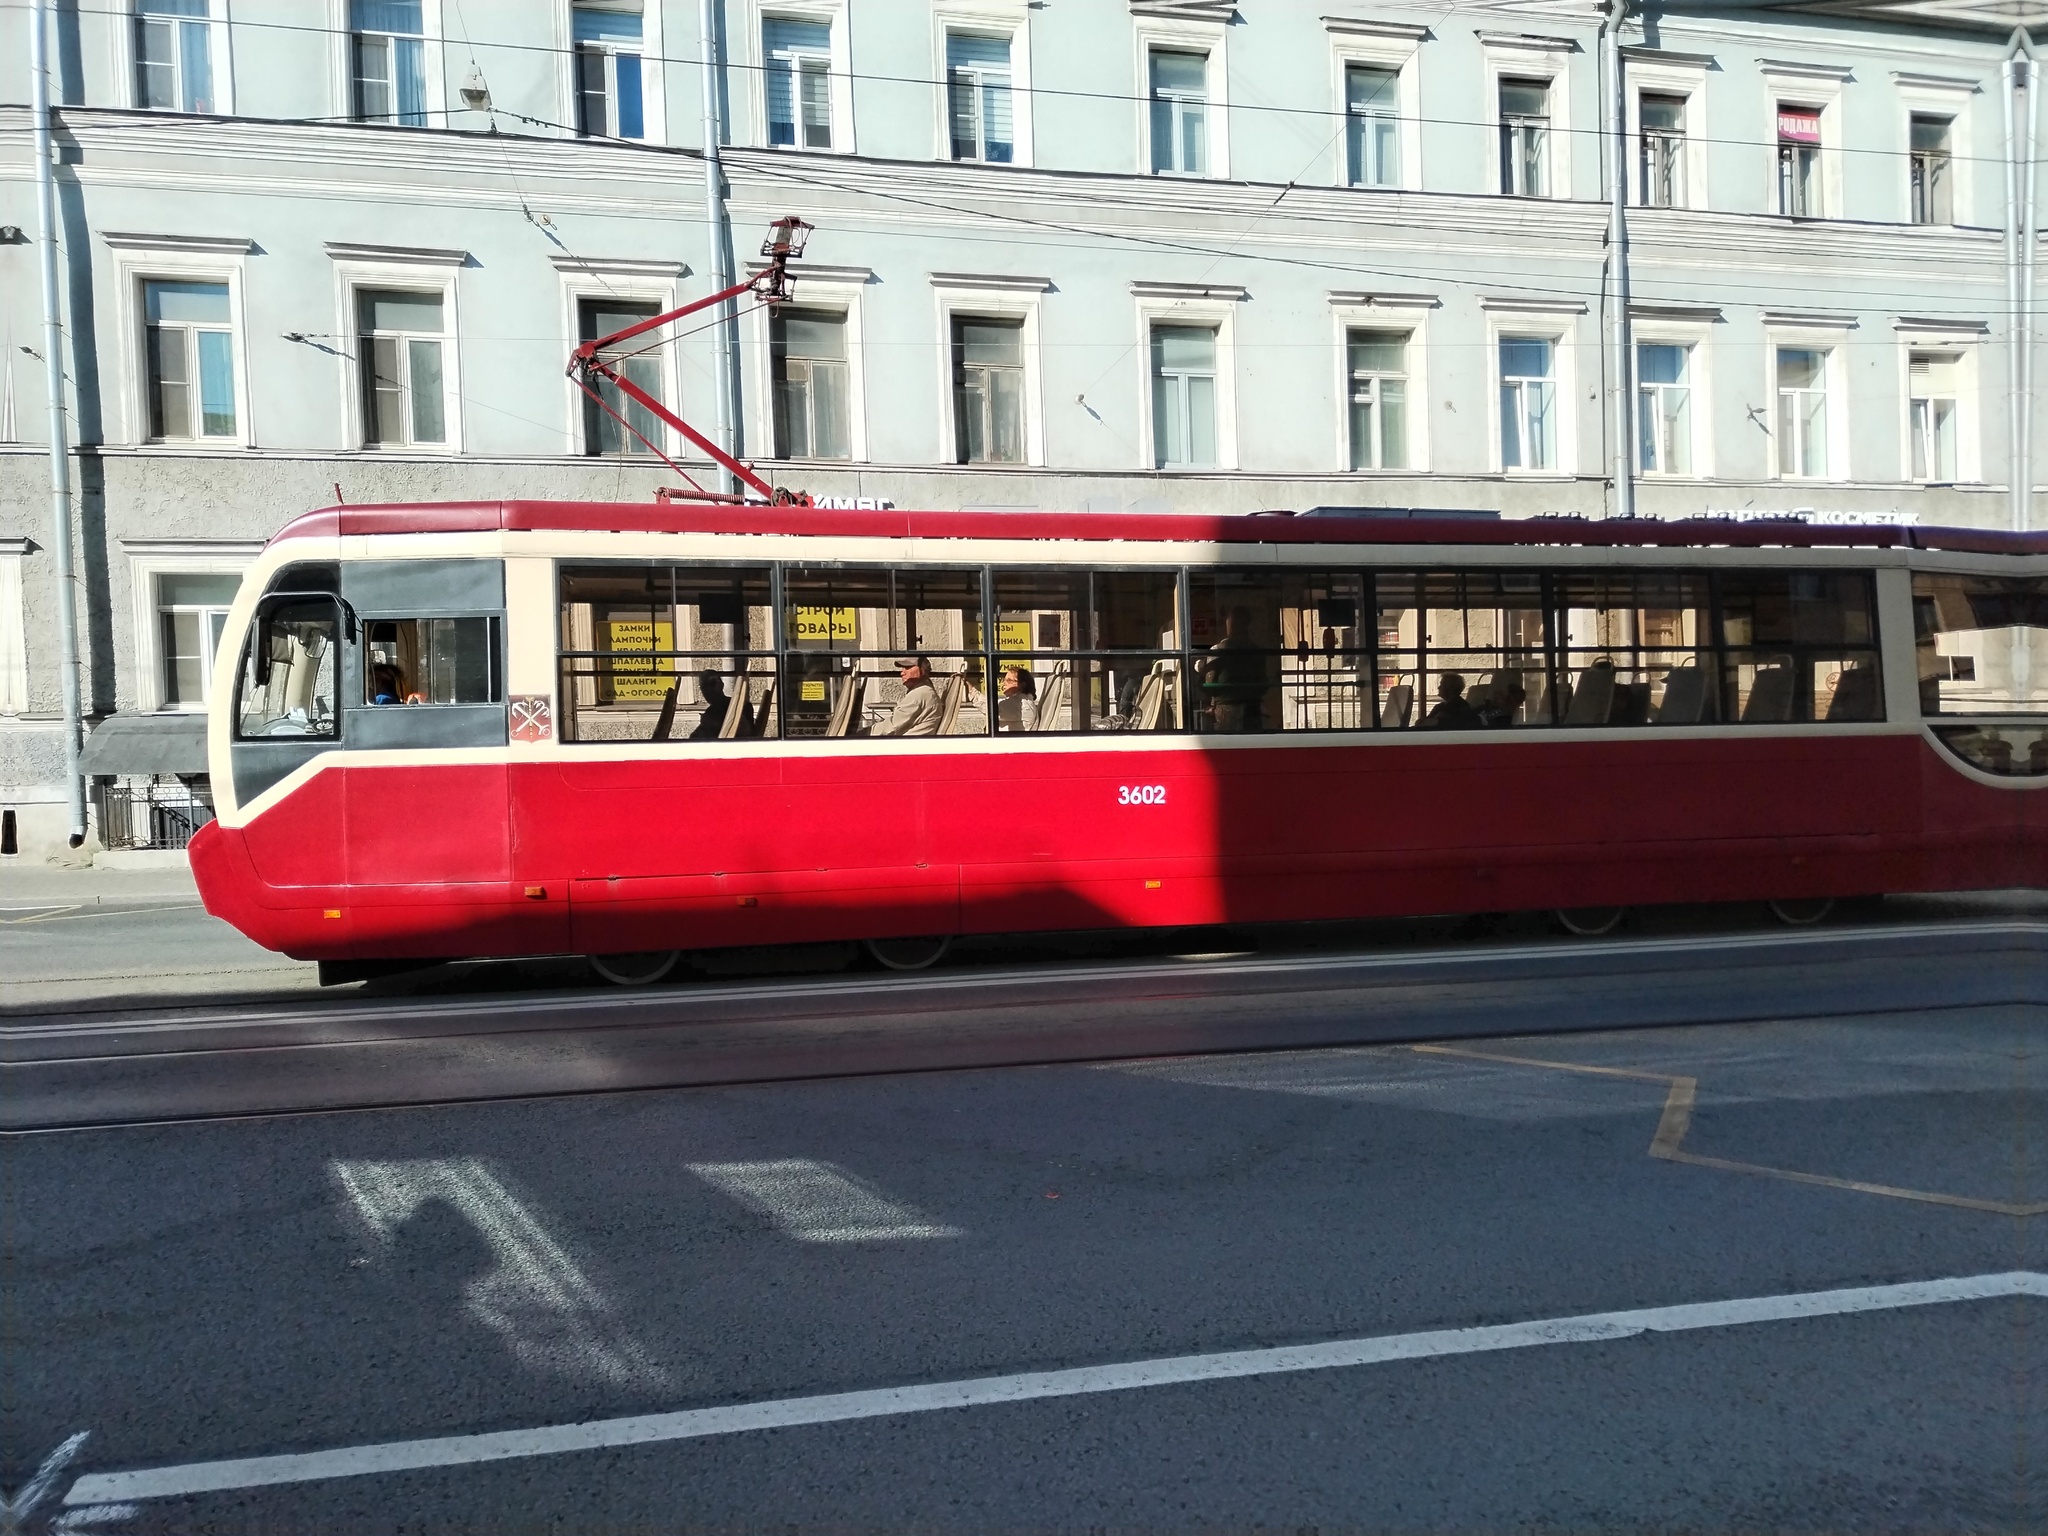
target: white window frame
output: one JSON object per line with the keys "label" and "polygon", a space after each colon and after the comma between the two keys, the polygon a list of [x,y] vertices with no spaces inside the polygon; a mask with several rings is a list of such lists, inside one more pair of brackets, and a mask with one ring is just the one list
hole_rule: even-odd
{"label": "white window frame", "polygon": [[[1711,479],[1714,475],[1712,416],[1712,363],[1708,324],[1683,322],[1632,309],[1631,331],[1630,426],[1633,437],[1629,447],[1637,475],[1658,484],[1686,483]],[[1682,473],[1647,470],[1640,462],[1641,407],[1638,362],[1633,349],[1646,345],[1686,348],[1689,431],[1687,447],[1692,468]]]}
{"label": "white window frame", "polygon": [[[429,128],[442,128],[447,122],[448,97],[444,53],[443,0],[422,0],[424,103]],[[334,51],[333,80],[339,120],[358,123],[355,89],[355,33],[352,29],[350,0],[329,0],[330,24],[338,46]],[[370,126],[407,126],[381,122]]]}
{"label": "white window frame", "polygon": [[[1902,323],[1898,329],[1900,402],[1899,425],[1901,445],[1900,480],[1915,485],[1975,485],[1984,484],[1982,359],[1988,331],[1977,327],[1949,329],[1936,325]],[[1957,355],[1956,478],[1952,481],[1915,479],[1912,472],[1910,361],[1915,353],[1939,352]]]}
{"label": "white window frame", "polygon": [[[1514,480],[1553,480],[1574,478],[1578,463],[1578,329],[1586,307],[1510,299],[1481,299],[1481,306],[1487,317],[1487,356],[1485,381],[1492,472]],[[1501,344],[1503,338],[1549,340],[1552,344],[1557,463],[1544,469],[1505,466],[1500,410]]]}
{"label": "white window frame", "polygon": [[[688,269],[683,263],[664,260],[579,258],[556,254],[549,258],[560,277],[561,333],[570,348],[581,345],[580,308],[585,299],[654,305],[657,314],[681,306],[680,284]],[[565,454],[585,460],[613,458],[585,453],[585,393],[566,375],[563,382],[565,406]],[[670,345],[649,354],[658,361],[665,404],[675,411],[681,399],[679,348]],[[658,423],[653,439],[657,448],[673,457],[678,455],[670,427]],[[621,455],[625,463],[654,462]]]}
{"label": "white window frame", "polygon": [[1624,48],[1626,129],[1629,145],[1628,200],[1631,206],[1643,207],[1640,171],[1643,147],[1641,99],[1644,95],[1683,97],[1686,103],[1683,156],[1684,198],[1676,207],[1699,212],[1709,208],[1708,136],[1706,131],[1706,99],[1711,60],[1685,60]]}
{"label": "white window frame", "polygon": [[[206,706],[175,706],[168,704],[164,685],[158,583],[165,575],[243,575],[263,551],[263,540],[167,539],[123,539],[118,542],[127,563],[130,592],[130,618],[135,657],[136,707],[143,712],[203,713]],[[217,672],[211,681],[217,686],[225,681]]]}
{"label": "white window frame", "polygon": [[1894,72],[1899,98],[1897,126],[1902,162],[1907,168],[1898,188],[1901,222],[1911,222],[1910,146],[1912,118],[1916,115],[1944,117],[1950,119],[1950,222],[1946,225],[1920,226],[1937,229],[1969,226],[1977,209],[1973,198],[1976,164],[1969,147],[1974,141],[1974,100],[1984,93],[1976,82]]}
{"label": "white window frame", "polygon": [[[937,324],[937,438],[934,462],[956,471],[980,473],[1012,473],[1023,467],[1044,467],[1046,460],[1041,348],[1041,316],[1043,295],[1052,288],[1049,278],[935,272],[929,275],[934,295]],[[958,462],[959,425],[955,417],[953,373],[953,317],[1022,319],[1024,435],[1026,453],[1023,465],[971,465]]]}
{"label": "white window frame", "polygon": [[[1434,295],[1339,292],[1328,294],[1335,356],[1335,434],[1332,465],[1341,473],[1369,478],[1416,476],[1432,474],[1428,328],[1431,312],[1441,304]],[[1408,467],[1404,469],[1355,469],[1351,468],[1349,333],[1354,330],[1408,331]]]}
{"label": "white window frame", "polygon": [[[1332,185],[1374,191],[1421,190],[1423,163],[1421,139],[1420,68],[1423,41],[1431,35],[1427,27],[1324,16],[1323,24],[1330,37],[1331,84],[1336,118],[1344,127],[1336,143]],[[1400,177],[1397,188],[1350,182],[1347,68],[1355,66],[1394,70],[1397,80]]]}
{"label": "white window frame", "polygon": [[1547,187],[1542,200],[1569,200],[1573,193],[1572,166],[1571,65],[1573,45],[1569,39],[1484,34],[1479,34],[1483,50],[1488,181],[1482,192],[1498,196],[1503,182],[1500,139],[1501,87],[1504,80],[1545,81],[1548,87]]}
{"label": "white window frame", "polygon": [[[1770,437],[1769,479],[1791,484],[1834,484],[1853,479],[1847,393],[1849,351],[1853,327],[1836,320],[1803,321],[1787,316],[1765,315],[1765,395]],[[1824,377],[1826,393],[1827,471],[1819,478],[1784,473],[1782,446],[1778,440],[1780,416],[1778,361],[1780,349],[1817,351],[1825,354]]]}
{"label": "white window frame", "polygon": [[[642,21],[641,57],[643,137],[635,143],[658,144],[667,142],[664,92],[667,70],[663,65],[661,16],[665,8],[659,0],[645,0],[640,13]],[[576,126],[580,116],[579,49],[573,38],[573,6],[563,6],[558,13],[557,43],[565,60],[561,75],[561,123]],[[616,118],[615,96],[609,111]]]}
{"label": "white window frame", "polygon": [[1030,26],[1031,10],[1027,0],[949,0],[934,9],[932,18],[934,55],[932,78],[936,81],[934,159],[975,166],[998,164],[984,161],[952,162],[947,38],[951,33],[985,36],[1009,35],[1013,132],[1013,166],[1031,167],[1035,162]]}
{"label": "white window frame", "polygon": [[[1249,295],[1243,287],[1137,281],[1131,284],[1136,322],[1135,350],[1140,374],[1139,410],[1135,440],[1139,446],[1139,468],[1152,475],[1207,474],[1240,469],[1236,389],[1235,326],[1238,307]],[[1211,468],[1164,468],[1156,463],[1151,348],[1151,333],[1154,325],[1204,327],[1216,331],[1216,423],[1217,445],[1216,464]]]}
{"label": "white window frame", "polygon": [[[1852,216],[1845,203],[1841,111],[1842,87],[1851,77],[1849,69],[1829,66],[1759,61],[1765,90],[1762,101],[1768,116],[1763,210],[1773,217],[1835,220]],[[1780,213],[1778,115],[1781,108],[1818,112],[1820,123],[1820,187],[1822,203],[1820,213],[1797,216]]]}
{"label": "white window frame", "polygon": [[[802,3],[798,0],[752,0],[749,30],[744,45],[748,63],[754,101],[751,117],[757,145],[786,153],[851,154],[857,152],[850,52],[850,15],[845,4]],[[771,21],[794,21],[828,26],[829,67],[828,80],[833,143],[829,149],[806,149],[803,145],[777,146],[771,145],[768,106],[765,25]]]}
{"label": "white window frame", "polygon": [[[865,289],[875,279],[871,268],[813,266],[806,262],[794,275],[790,305],[794,308],[843,311],[846,319],[849,457],[830,460],[774,460],[774,393],[771,312],[769,306],[755,306],[745,318],[746,334],[742,342],[749,354],[747,372],[753,382],[749,400],[748,442],[767,445],[758,455],[762,460],[831,466],[869,463],[863,319]],[[950,322],[943,323],[944,349],[950,352]],[[749,263],[749,272],[763,270],[762,263]],[[950,429],[950,403],[944,409]],[[949,369],[947,388],[948,402],[951,389]]]}
{"label": "white window frame", "polygon": [[[202,454],[256,445],[254,398],[251,388],[244,290],[244,262],[254,245],[250,240],[102,232],[100,239],[113,253],[118,325],[125,359],[121,389],[127,442],[154,454]],[[154,442],[149,435],[149,389],[144,284],[149,281],[224,283],[228,291],[236,399],[236,434]]]}
{"label": "white window frame", "polygon": [[27,661],[23,566],[31,544],[27,538],[0,538],[0,716],[19,716],[28,712],[30,695]]}
{"label": "white window frame", "polygon": [[[1227,54],[1227,23],[1172,18],[1146,13],[1133,17],[1136,172],[1166,179],[1229,180],[1229,66]],[[1151,104],[1151,55],[1155,52],[1198,53],[1206,55],[1206,167],[1200,174],[1152,171]],[[1145,442],[1150,442],[1149,416]]]}
{"label": "white window frame", "polygon": [[[466,251],[377,247],[329,242],[326,248],[333,265],[337,311],[336,331],[347,359],[336,371],[343,395],[341,420],[348,424],[348,451],[381,458],[415,455],[437,458],[461,455],[466,436],[462,398],[462,355],[458,273],[469,258]],[[363,291],[384,289],[439,293],[443,307],[443,343],[444,443],[375,444],[371,442],[361,367],[360,295]]]}
{"label": "white window frame", "polygon": [[[206,20],[210,28],[209,39],[216,106],[210,116],[232,116],[235,111],[234,75],[232,65],[231,30],[228,25],[228,0],[208,0]],[[140,7],[131,3],[128,7],[125,37],[117,42],[118,59],[116,72],[126,80],[121,99],[124,105],[135,110],[181,111],[177,109],[149,108],[144,106],[140,87],[142,62],[139,45]]]}

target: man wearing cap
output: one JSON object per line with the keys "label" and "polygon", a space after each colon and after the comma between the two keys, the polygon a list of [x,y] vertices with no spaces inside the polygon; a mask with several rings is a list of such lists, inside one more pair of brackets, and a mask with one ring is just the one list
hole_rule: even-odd
{"label": "man wearing cap", "polygon": [[925,736],[937,734],[942,712],[940,701],[930,679],[929,659],[920,656],[897,658],[895,663],[905,691],[890,717],[877,734],[884,737]]}

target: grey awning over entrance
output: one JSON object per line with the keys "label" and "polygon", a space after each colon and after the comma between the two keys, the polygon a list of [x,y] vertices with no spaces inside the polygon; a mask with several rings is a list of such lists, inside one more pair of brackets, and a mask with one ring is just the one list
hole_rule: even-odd
{"label": "grey awning over entrance", "polygon": [[81,769],[86,776],[165,774],[194,774],[207,772],[206,715],[190,713],[113,715],[101,721],[90,733],[83,746]]}

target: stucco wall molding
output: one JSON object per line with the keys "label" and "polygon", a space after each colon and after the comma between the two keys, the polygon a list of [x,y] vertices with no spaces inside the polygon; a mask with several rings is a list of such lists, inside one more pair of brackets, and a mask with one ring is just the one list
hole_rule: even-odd
{"label": "stucco wall molding", "polygon": [[345,242],[326,242],[322,248],[332,260],[385,264],[412,265],[455,268],[467,265],[471,257],[465,249],[416,248]]}
{"label": "stucco wall molding", "polygon": [[255,241],[247,238],[103,231],[99,237],[110,249],[205,255],[247,255],[257,250]]}

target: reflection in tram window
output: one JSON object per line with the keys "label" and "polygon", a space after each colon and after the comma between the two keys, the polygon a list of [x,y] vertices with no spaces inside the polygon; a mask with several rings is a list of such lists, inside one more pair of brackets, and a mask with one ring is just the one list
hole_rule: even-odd
{"label": "reflection in tram window", "polygon": [[1883,718],[1872,579],[1863,573],[1737,571],[1718,574],[1714,581],[1721,646],[1720,685],[1725,719],[1746,724],[1873,721]]}
{"label": "reflection in tram window", "polygon": [[1543,578],[1534,572],[1381,572],[1374,578],[1377,654],[1375,715],[1382,728],[1416,727],[1437,730],[1473,730],[1550,723],[1551,694],[1546,669]]}
{"label": "reflection in tram window", "polygon": [[791,567],[784,578],[785,629],[790,685],[788,732],[791,737],[986,735],[989,721],[980,570]]}
{"label": "reflection in tram window", "polygon": [[1181,716],[1177,573],[1171,571],[997,570],[992,579],[997,618],[994,649],[998,678],[1009,675],[1014,684],[999,702],[998,725],[1003,734],[1176,730]]}
{"label": "reflection in tram window", "polygon": [[561,736],[567,742],[725,740],[778,735],[779,711],[768,571],[764,568],[618,564],[570,567],[561,570]]}
{"label": "reflection in tram window", "polygon": [[[1912,580],[1921,710],[1928,715],[2048,715],[2048,580],[1917,573]],[[2005,737],[1985,740],[1982,753],[1987,759],[1999,756]],[[2030,761],[2035,752],[2029,743],[2020,761]]]}
{"label": "reflection in tram window", "polygon": [[1712,653],[1712,614],[1706,576],[1688,573],[1579,572],[1557,576],[1555,601],[1561,612],[1559,657],[1561,677],[1552,699],[1555,723],[1577,728],[1712,724],[1721,719],[1719,677]]}

